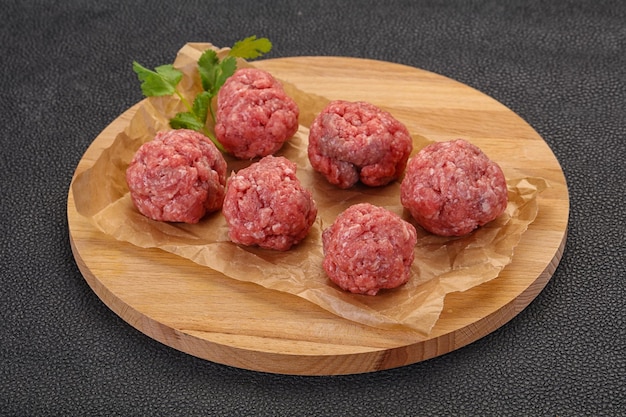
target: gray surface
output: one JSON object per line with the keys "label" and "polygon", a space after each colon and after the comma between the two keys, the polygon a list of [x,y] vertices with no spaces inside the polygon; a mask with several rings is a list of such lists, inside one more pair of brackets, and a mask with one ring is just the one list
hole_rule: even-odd
{"label": "gray surface", "polygon": [[[426,1],[348,2],[314,1],[125,2],[76,1],[2,1],[0,106],[3,123],[1,165],[0,355],[0,415],[385,415],[624,415],[626,360],[624,254],[626,127],[626,2],[618,1]],[[467,347],[435,359],[390,371],[341,377],[291,377],[240,370],[200,360],[160,344],[132,328],[103,305],[81,277],[69,248],[65,205],[72,172],[89,144],[115,117],[142,98],[130,63],[135,59],[150,67],[172,61],[178,49],[188,41],[209,41],[225,47],[250,34],[269,37],[276,46],[269,57],[301,55],[342,55],[387,60],[430,70],[468,84],[504,103],[531,124],[553,149],[567,177],[572,205],[567,247],[557,273],[533,303],[507,325]]]}

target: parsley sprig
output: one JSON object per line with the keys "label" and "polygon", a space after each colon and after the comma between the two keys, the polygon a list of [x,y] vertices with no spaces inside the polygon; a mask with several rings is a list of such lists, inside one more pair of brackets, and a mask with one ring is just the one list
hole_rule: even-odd
{"label": "parsley sprig", "polygon": [[178,97],[188,111],[176,114],[170,121],[170,126],[175,129],[186,128],[201,132],[208,137],[224,153],[224,148],[215,137],[214,133],[207,127],[207,119],[210,115],[212,122],[216,122],[214,110],[211,103],[228,77],[233,75],[237,67],[236,58],[249,59],[255,59],[270,51],[273,45],[267,38],[258,38],[253,35],[235,43],[224,58],[220,59],[214,50],[206,50],[200,57],[198,61],[198,70],[203,90],[190,102],[177,87],[183,77],[183,73],[170,64],[158,66],[153,70],[148,69],[137,62],[133,60],[133,69],[141,82],[141,89],[144,97],[150,97],[174,95]]}

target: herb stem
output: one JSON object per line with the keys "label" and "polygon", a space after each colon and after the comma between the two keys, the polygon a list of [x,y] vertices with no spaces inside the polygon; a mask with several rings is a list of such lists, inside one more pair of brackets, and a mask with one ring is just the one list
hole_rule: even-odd
{"label": "herb stem", "polygon": [[218,141],[206,126],[204,126],[202,134],[203,132],[214,144],[222,153],[226,153],[226,151],[222,144]]}
{"label": "herb stem", "polygon": [[209,112],[212,120],[215,125],[216,122],[216,116],[212,106],[210,102],[209,104]]}
{"label": "herb stem", "polygon": [[175,93],[179,98],[183,104],[187,109],[188,112],[193,113],[193,111],[192,107],[186,98],[182,95],[178,89],[175,89]]}

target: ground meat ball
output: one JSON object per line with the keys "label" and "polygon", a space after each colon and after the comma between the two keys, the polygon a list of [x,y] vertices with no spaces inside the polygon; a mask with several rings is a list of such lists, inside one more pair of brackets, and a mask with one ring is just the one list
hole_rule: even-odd
{"label": "ground meat ball", "polygon": [[415,229],[412,225],[386,209],[367,203],[362,203],[351,206],[338,216],[332,225],[323,231],[322,237],[324,254],[323,267],[330,279],[341,288],[353,293],[372,295],[376,295],[379,290],[395,288],[407,282],[410,277],[410,269],[414,259],[414,248],[417,238]]}
{"label": "ground meat ball", "polygon": [[206,214],[220,209],[224,199],[227,166],[223,156],[212,142],[202,134],[191,130],[182,129],[170,131],[159,132],[153,140],[142,145],[135,154],[126,171],[126,179],[134,205],[144,215],[154,220],[176,222],[196,223]]}
{"label": "ground meat ball", "polygon": [[360,181],[369,186],[383,186],[400,177],[403,172],[412,149],[412,140],[406,127],[389,113],[369,103],[361,102],[339,101],[330,102],[315,119],[310,128],[308,154],[312,167],[326,177],[329,182],[341,188],[348,188]]}
{"label": "ground meat ball", "polygon": [[423,228],[435,234],[445,236],[463,236],[498,217],[506,209],[508,198],[505,177],[500,167],[492,161],[477,147],[462,139],[452,141],[435,143],[424,148],[409,161],[401,187],[401,203]]}
{"label": "ground meat ball", "polygon": [[283,157],[275,157],[270,155],[232,175],[228,183],[223,209],[223,213],[229,226],[229,237],[233,242],[245,245],[256,245],[263,248],[285,251],[305,238],[317,215],[317,208],[310,192],[303,188],[296,175],[296,164]]}
{"label": "ground meat ball", "polygon": [[295,101],[286,94],[281,84],[268,73],[259,69],[251,68],[243,68],[238,70],[230,77],[226,81],[218,93],[215,133],[218,140],[228,152],[241,159],[250,159],[269,155],[274,153],[282,147],[283,143],[295,134],[298,128],[299,109]]}

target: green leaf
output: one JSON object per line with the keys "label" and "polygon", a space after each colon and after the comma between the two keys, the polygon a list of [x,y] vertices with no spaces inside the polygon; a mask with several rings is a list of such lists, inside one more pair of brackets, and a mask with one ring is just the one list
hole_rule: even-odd
{"label": "green leaf", "polygon": [[156,67],[154,71],[147,69],[135,61],[133,61],[133,69],[136,74],[141,82],[142,80],[141,89],[145,97],[170,95],[175,93],[176,87],[182,78],[183,74],[171,65],[163,65]]}
{"label": "green leaf", "polygon": [[198,68],[202,84],[203,89],[206,91],[211,91],[215,83],[216,76],[215,74],[219,65],[219,58],[214,50],[209,49],[204,52],[200,57],[198,61]]}
{"label": "green leaf", "polygon": [[233,75],[237,67],[237,63],[235,57],[228,56],[223,59],[220,64],[218,69],[216,78],[214,86],[215,90],[214,95],[216,95],[219,90],[223,85],[225,83],[226,79]]}
{"label": "green leaf", "polygon": [[215,96],[228,77],[229,77],[236,71],[236,59],[233,57],[227,56],[221,62],[214,50],[206,50],[201,56],[198,61],[198,67],[203,89],[208,92],[213,96]]}
{"label": "green leaf", "polygon": [[272,47],[272,43],[266,38],[258,38],[254,35],[237,42],[236,42],[229,52],[230,56],[246,59],[254,59],[270,51]]}
{"label": "green leaf", "polygon": [[204,91],[198,94],[195,99],[193,103],[193,112],[198,120],[202,121],[203,127],[206,122],[208,112],[212,97],[209,92]]}
{"label": "green leaf", "polygon": [[189,129],[197,131],[202,132],[204,128],[204,123],[200,120],[193,113],[187,112],[182,113],[178,113],[174,118],[170,119],[170,126],[174,129]]}

